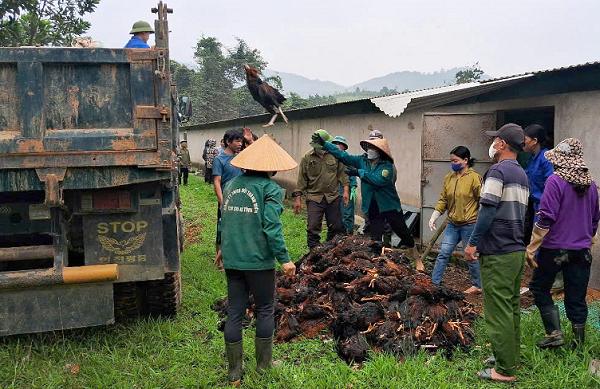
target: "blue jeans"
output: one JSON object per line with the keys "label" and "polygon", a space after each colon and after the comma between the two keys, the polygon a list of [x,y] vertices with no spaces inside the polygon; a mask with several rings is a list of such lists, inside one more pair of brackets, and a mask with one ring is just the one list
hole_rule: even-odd
{"label": "blue jeans", "polygon": [[[432,281],[436,284],[440,284],[446,267],[449,260],[458,243],[462,241],[464,246],[466,246],[475,227],[475,223],[460,226],[456,226],[448,221],[446,228],[444,237],[439,254],[438,254],[432,274]],[[481,289],[481,275],[478,261],[468,262],[472,285]]]}

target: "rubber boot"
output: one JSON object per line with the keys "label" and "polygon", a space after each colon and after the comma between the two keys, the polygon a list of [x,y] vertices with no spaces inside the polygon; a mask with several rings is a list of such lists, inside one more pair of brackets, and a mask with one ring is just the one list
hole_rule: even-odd
{"label": "rubber boot", "polygon": [[564,282],[563,275],[562,271],[561,271],[557,273],[555,280],[551,288],[552,291],[555,292],[559,292],[564,289]]}
{"label": "rubber boot", "polygon": [[255,337],[255,351],[257,363],[256,371],[260,374],[262,374],[268,369],[275,367],[272,360],[273,336],[267,338],[263,338]]}
{"label": "rubber boot", "polygon": [[572,324],[572,328],[574,336],[573,348],[576,349],[582,347],[585,341],[585,335],[586,325],[585,323],[583,324]]}
{"label": "rubber boot", "polygon": [[226,353],[228,364],[228,378],[230,386],[239,386],[241,382],[242,375],[243,341],[241,340],[234,343],[225,343],[226,347]]}
{"label": "rubber boot", "polygon": [[416,247],[412,247],[411,250],[411,254],[415,263],[415,266],[418,271],[424,271],[425,269],[424,265],[422,261],[419,253]]}
{"label": "rubber boot", "polygon": [[383,239],[383,247],[390,248],[391,246],[391,235],[389,234],[384,234]]}
{"label": "rubber boot", "polygon": [[551,348],[558,347],[564,345],[564,341],[560,325],[560,318],[559,313],[555,305],[550,306],[540,309],[541,316],[546,332],[545,339],[537,343],[537,346],[543,349],[547,348]]}

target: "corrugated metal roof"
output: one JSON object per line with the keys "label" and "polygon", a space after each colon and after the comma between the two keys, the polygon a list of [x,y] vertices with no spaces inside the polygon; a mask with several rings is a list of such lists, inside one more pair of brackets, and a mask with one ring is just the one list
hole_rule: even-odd
{"label": "corrugated metal roof", "polygon": [[[523,74],[507,76],[470,83],[460,84],[383,96],[353,100],[341,103],[334,103],[286,111],[287,112],[317,110],[317,109],[364,102],[370,100],[374,105],[388,116],[397,117],[408,110],[440,106],[446,104],[482,94],[491,91],[503,88],[526,79],[535,75],[594,66],[600,66],[600,61],[596,61],[562,67],[523,73]],[[230,119],[190,127],[202,127],[247,119],[266,118],[271,115],[265,114],[240,118]]]}
{"label": "corrugated metal roof", "polygon": [[533,75],[528,74],[485,83],[479,82],[473,82],[442,87],[381,97],[371,98],[371,102],[377,106],[382,112],[391,117],[397,117],[407,110],[438,106],[460,100],[494,90],[499,89],[518,82]]}
{"label": "corrugated metal roof", "polygon": [[576,64],[567,66],[548,69],[528,72],[522,73],[523,74],[504,76],[495,78],[481,81],[481,83],[486,83],[511,78],[528,75],[532,75],[541,74],[560,71],[569,70],[592,66],[600,66],[600,61],[596,61],[594,62],[588,62],[580,64]]}

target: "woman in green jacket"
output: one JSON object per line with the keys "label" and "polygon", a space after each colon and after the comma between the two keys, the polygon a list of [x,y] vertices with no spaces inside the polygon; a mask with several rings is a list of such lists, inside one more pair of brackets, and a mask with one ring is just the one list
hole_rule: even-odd
{"label": "woman in green jacket", "polygon": [[360,142],[361,146],[367,153],[362,155],[351,155],[340,149],[335,145],[322,139],[318,133],[313,133],[312,140],[348,167],[346,173],[350,176],[358,176],[361,180],[362,212],[368,215],[371,225],[371,239],[381,241],[386,220],[390,225],[393,231],[402,239],[402,244],[410,248],[417,270],[424,271],[424,266],[415,245],[414,240],[406,224],[400,201],[393,179],[393,159],[386,139],[368,139]]}
{"label": "woman in green jacket", "polygon": [[[444,212],[448,212],[448,219],[444,237],[432,274],[432,281],[436,284],[440,284],[447,264],[454,250],[461,240],[465,247],[473,231],[478,214],[479,202],[483,181],[481,176],[472,169],[474,161],[468,148],[459,145],[450,152],[451,167],[453,171],[445,176],[443,188],[440,194],[440,198],[430,219],[429,227],[432,232],[436,229],[435,222]],[[481,276],[478,261],[468,262],[472,286],[464,292],[468,294],[481,292]]]}
{"label": "woman in green jacket", "polygon": [[243,169],[244,173],[226,184],[223,195],[221,226],[221,235],[223,263],[227,279],[229,306],[224,332],[228,365],[228,377],[231,385],[239,386],[242,375],[242,321],[245,317],[247,296],[251,293],[254,297],[256,312],[256,331],[255,346],[257,362],[257,371],[261,373],[272,366],[272,346],[274,326],[275,272],[276,261],[281,264],[286,274],[295,274],[295,265],[291,262],[282,231],[281,215],[283,210],[281,187],[269,179],[278,171],[292,170],[298,166],[291,156],[265,134],[231,160],[231,165]]}

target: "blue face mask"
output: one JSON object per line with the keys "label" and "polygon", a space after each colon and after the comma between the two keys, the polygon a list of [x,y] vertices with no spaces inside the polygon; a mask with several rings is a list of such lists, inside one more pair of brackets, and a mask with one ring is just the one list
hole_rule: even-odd
{"label": "blue face mask", "polygon": [[458,172],[462,170],[463,169],[463,165],[461,164],[451,164],[452,170],[456,172]]}

